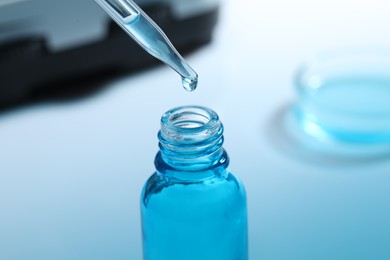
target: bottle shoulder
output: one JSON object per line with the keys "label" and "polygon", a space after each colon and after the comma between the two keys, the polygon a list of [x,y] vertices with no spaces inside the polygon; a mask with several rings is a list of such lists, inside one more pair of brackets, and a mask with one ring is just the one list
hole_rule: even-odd
{"label": "bottle shoulder", "polygon": [[225,202],[228,203],[246,201],[245,188],[241,181],[233,174],[226,169],[222,174],[200,180],[192,181],[185,181],[168,177],[156,171],[148,180],[145,184],[142,192],[141,199],[144,206],[148,206],[150,204],[156,204],[167,200],[175,202],[176,206],[182,204],[195,203],[206,206]]}

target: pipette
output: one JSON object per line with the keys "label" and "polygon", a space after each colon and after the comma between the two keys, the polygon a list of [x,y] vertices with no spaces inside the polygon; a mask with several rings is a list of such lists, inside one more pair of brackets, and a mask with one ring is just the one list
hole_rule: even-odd
{"label": "pipette", "polygon": [[95,0],[113,19],[118,25],[144,49],[153,56],[165,63],[181,75],[183,87],[188,91],[192,91],[197,87],[198,79],[198,75],[187,63],[174,47],[165,34],[151,18],[135,3],[131,0]]}

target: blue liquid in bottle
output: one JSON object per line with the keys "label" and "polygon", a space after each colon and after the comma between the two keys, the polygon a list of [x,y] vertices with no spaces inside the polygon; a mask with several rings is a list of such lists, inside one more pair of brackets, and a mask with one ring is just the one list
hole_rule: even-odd
{"label": "blue liquid in bottle", "polygon": [[222,148],[223,140],[223,127],[216,113],[206,107],[188,106],[173,109],[164,114],[161,120],[161,129],[158,134],[160,151],[156,155],[155,161],[156,171],[149,179],[144,187],[141,198],[141,204],[144,260],[247,260],[247,214],[245,190],[242,184],[227,168],[229,161],[226,151]]}

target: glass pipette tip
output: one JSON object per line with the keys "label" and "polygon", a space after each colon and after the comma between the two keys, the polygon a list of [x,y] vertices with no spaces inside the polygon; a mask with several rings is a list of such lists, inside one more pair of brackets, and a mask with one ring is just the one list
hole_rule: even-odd
{"label": "glass pipette tip", "polygon": [[196,89],[198,82],[198,75],[187,63],[174,47],[166,35],[150,17],[132,0],[95,0],[111,17],[115,22],[145,50],[150,54],[169,66],[179,74],[181,75],[183,87],[188,91],[192,91]]}

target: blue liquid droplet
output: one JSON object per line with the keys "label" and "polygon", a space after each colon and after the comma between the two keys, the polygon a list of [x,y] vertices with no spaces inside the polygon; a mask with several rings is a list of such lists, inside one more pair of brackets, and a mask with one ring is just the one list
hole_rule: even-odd
{"label": "blue liquid droplet", "polygon": [[182,84],[184,89],[188,91],[192,91],[195,90],[198,84],[198,79],[197,77],[193,79],[189,79],[189,78],[182,77]]}

